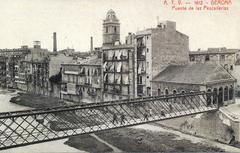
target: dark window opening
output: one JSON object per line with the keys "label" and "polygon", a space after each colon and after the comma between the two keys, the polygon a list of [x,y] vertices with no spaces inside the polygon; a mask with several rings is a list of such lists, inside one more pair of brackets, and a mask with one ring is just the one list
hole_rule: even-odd
{"label": "dark window opening", "polygon": [[207,95],[207,106],[211,105],[212,100],[211,95],[211,89],[208,89],[207,92],[206,97]]}
{"label": "dark window opening", "polygon": [[221,86],[219,89],[218,100],[218,102],[219,106],[223,106],[223,88]]}
{"label": "dark window opening", "polygon": [[194,56],[190,56],[190,61],[195,61],[195,57]]}
{"label": "dark window opening", "polygon": [[216,104],[217,102],[217,88],[214,88],[213,93],[213,104]]}
{"label": "dark window opening", "polygon": [[233,86],[230,86],[229,91],[229,100],[232,100],[233,99],[234,89],[233,91]]}
{"label": "dark window opening", "polygon": [[173,94],[177,94],[177,91],[175,90],[173,90]]}
{"label": "dark window opening", "polygon": [[224,101],[228,101],[228,92],[229,94],[228,89],[227,85],[224,89]]}
{"label": "dark window opening", "polygon": [[205,57],[205,61],[209,61],[210,59],[209,55],[206,55]]}
{"label": "dark window opening", "polygon": [[149,87],[147,87],[147,95],[151,96],[150,90],[152,89]]}
{"label": "dark window opening", "polygon": [[158,96],[162,95],[161,94],[161,90],[159,88],[158,90]]}
{"label": "dark window opening", "polygon": [[106,29],[106,33],[108,33],[108,27],[106,27],[105,31]]}
{"label": "dark window opening", "polygon": [[221,55],[220,58],[221,60],[225,60],[225,55]]}

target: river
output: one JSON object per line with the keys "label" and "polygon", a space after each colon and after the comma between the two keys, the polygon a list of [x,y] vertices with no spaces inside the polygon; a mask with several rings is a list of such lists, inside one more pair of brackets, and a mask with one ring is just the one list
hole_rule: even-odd
{"label": "river", "polygon": [[[78,150],[63,144],[68,139],[63,139],[61,140],[60,140],[48,142],[38,144],[30,145],[22,147],[12,148],[14,149],[9,149],[4,151],[0,151],[2,153],[39,153],[39,152],[43,153],[47,153],[52,152],[50,153],[69,152],[73,153],[75,152],[82,153],[86,153],[86,152]],[[4,90],[0,89],[0,112],[5,112],[21,110],[29,109],[29,107],[22,106],[9,102],[10,98],[17,95],[17,92],[9,92],[8,90]]]}

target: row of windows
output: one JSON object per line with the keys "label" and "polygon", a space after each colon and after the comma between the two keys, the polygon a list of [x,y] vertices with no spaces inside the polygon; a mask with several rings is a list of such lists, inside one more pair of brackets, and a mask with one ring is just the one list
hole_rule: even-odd
{"label": "row of windows", "polygon": [[[107,33],[111,32],[110,29],[110,27],[105,27],[105,33]],[[117,34],[117,27],[116,26],[112,26],[115,34],[116,32]]]}
{"label": "row of windows", "polygon": [[[196,56],[192,55],[190,55],[190,61],[195,61],[196,60]],[[210,61],[210,56],[209,55],[205,55],[205,59],[204,57],[205,61]],[[225,55],[220,55],[220,60],[225,60]]]}
{"label": "row of windows", "polygon": [[[234,96],[234,90],[232,85],[229,86],[231,87],[225,86],[224,88],[222,87],[218,88],[210,89],[207,90],[207,93],[214,93],[211,95],[212,94],[207,94],[207,104],[210,104],[212,102],[215,104],[217,102],[221,105],[223,105],[223,101],[225,101],[232,100]],[[164,95],[169,95],[169,91],[170,90],[166,89],[165,88]],[[160,96],[162,94],[161,89],[158,89],[158,96]],[[177,90],[174,89],[172,92],[173,94],[177,94]],[[187,92],[184,90],[182,90],[181,93],[184,94]],[[150,88],[147,88],[147,91],[150,91]],[[194,92],[192,91],[191,91],[189,92]]]}
{"label": "row of windows", "polygon": [[[164,93],[165,95],[169,95],[169,90],[167,89],[165,89]],[[161,89],[158,89],[158,96],[160,96],[162,94]],[[172,94],[177,94],[177,90],[174,89],[172,92]],[[187,92],[184,90],[181,91],[182,95],[183,94]],[[191,92],[193,92],[192,90]]]}

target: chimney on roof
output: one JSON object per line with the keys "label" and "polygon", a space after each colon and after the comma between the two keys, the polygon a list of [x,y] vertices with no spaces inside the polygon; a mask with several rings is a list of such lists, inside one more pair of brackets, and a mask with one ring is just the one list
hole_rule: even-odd
{"label": "chimney on roof", "polygon": [[92,53],[93,49],[93,37],[91,35],[90,42],[90,50]]}
{"label": "chimney on roof", "polygon": [[57,35],[55,31],[53,34],[53,52],[55,52],[56,54],[57,50]]}

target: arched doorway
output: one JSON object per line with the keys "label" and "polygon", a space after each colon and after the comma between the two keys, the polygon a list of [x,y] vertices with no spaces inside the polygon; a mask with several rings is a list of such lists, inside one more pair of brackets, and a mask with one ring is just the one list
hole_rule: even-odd
{"label": "arched doorway", "polygon": [[218,97],[217,94],[218,91],[217,88],[214,88],[213,91],[213,104],[216,104],[217,102]]}
{"label": "arched doorway", "polygon": [[223,88],[221,86],[219,89],[218,100],[218,102],[219,106],[223,106]]}
{"label": "arched doorway", "polygon": [[224,101],[228,101],[229,96],[228,95],[229,93],[227,85],[224,89]]}
{"label": "arched doorway", "polygon": [[207,98],[207,106],[210,106],[212,101],[212,96],[211,98],[212,92],[211,94],[211,89],[208,89],[207,92],[206,96]]}
{"label": "arched doorway", "polygon": [[[180,98],[182,99],[182,104],[185,104],[185,97]],[[181,93],[183,95],[186,93],[185,90],[182,90]]]}
{"label": "arched doorway", "polygon": [[165,95],[167,96],[169,93],[168,89],[165,89]]}
{"label": "arched doorway", "polygon": [[234,90],[232,84],[229,89],[229,100],[232,100],[234,95]]}
{"label": "arched doorway", "polygon": [[[165,89],[165,96],[167,97],[169,93],[168,89]],[[168,102],[168,99],[165,100]]]}
{"label": "arched doorway", "polygon": [[161,94],[161,89],[158,89],[158,96],[162,95]]}
{"label": "arched doorway", "polygon": [[177,93],[177,92],[174,88],[173,93],[175,96]]}

